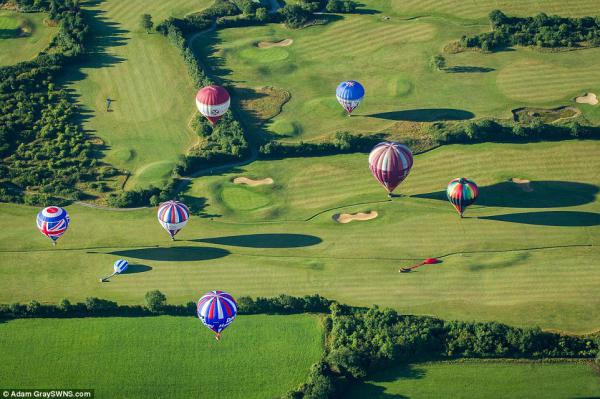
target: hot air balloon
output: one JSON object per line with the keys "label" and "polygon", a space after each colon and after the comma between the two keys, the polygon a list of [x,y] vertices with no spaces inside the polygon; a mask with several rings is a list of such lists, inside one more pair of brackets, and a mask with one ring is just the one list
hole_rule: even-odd
{"label": "hot air balloon", "polygon": [[449,201],[450,201],[462,218],[466,207],[474,203],[478,195],[479,191],[475,182],[462,177],[451,180],[448,185],[446,193]]}
{"label": "hot air balloon", "polygon": [[215,85],[210,85],[199,90],[196,96],[196,104],[200,113],[208,119],[213,126],[217,123],[217,121],[228,111],[230,104],[230,97],[227,91],[223,87]]}
{"label": "hot air balloon", "polygon": [[128,261],[123,259],[120,259],[114,262],[113,268],[114,270],[112,274],[101,279],[102,282],[109,281],[107,280],[115,275],[120,274],[126,271],[129,265]]}
{"label": "hot air balloon", "polygon": [[56,245],[56,241],[65,233],[69,225],[70,219],[65,209],[55,206],[51,206],[43,209],[37,215],[37,227],[40,232],[52,240],[53,245]]}
{"label": "hot air balloon", "polygon": [[186,225],[189,218],[189,210],[187,206],[181,202],[172,200],[160,204],[157,215],[158,216],[158,220],[163,227],[170,235],[172,240],[174,240],[174,236]]}
{"label": "hot air balloon", "polygon": [[383,142],[376,145],[369,154],[369,166],[373,175],[386,189],[390,197],[394,189],[408,176],[413,164],[413,158],[411,150],[405,145],[395,142]]}
{"label": "hot air balloon", "polygon": [[219,340],[221,336],[221,332],[231,324],[235,318],[237,313],[237,306],[236,302],[230,294],[222,291],[211,291],[200,298],[197,305],[197,314],[203,324],[216,333],[216,339]]}
{"label": "hot air balloon", "polygon": [[350,80],[351,81],[346,81],[339,84],[336,91],[336,96],[338,101],[350,116],[353,110],[358,107],[362,100],[365,94],[365,91],[362,85],[358,82]]}

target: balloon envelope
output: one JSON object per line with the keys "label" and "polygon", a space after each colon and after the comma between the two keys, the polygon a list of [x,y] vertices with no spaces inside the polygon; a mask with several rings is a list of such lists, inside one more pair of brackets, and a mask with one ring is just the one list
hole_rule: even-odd
{"label": "balloon envelope", "polygon": [[339,84],[336,90],[336,97],[338,101],[346,111],[350,114],[355,109],[356,109],[361,102],[365,94],[364,87],[358,82],[350,80],[351,81],[346,81]]}
{"label": "balloon envelope", "polygon": [[211,291],[200,298],[197,304],[197,314],[203,324],[213,331],[219,333],[231,324],[235,318],[237,313],[237,305],[233,297],[228,293],[221,291]]}
{"label": "balloon envelope", "polygon": [[230,97],[225,88],[215,85],[210,85],[199,90],[196,96],[196,104],[199,112],[209,120],[214,125],[226,113],[230,106]]}
{"label": "balloon envelope", "polygon": [[55,206],[51,206],[43,209],[37,215],[36,221],[38,230],[54,242],[65,233],[69,225],[70,219],[65,209]]}
{"label": "balloon envelope", "polygon": [[373,175],[386,189],[390,193],[408,176],[413,164],[413,158],[411,150],[405,145],[395,142],[383,142],[378,144],[374,147],[369,155],[369,166]]}
{"label": "balloon envelope", "polygon": [[157,215],[159,222],[172,238],[186,225],[189,218],[189,210],[187,206],[181,202],[172,200],[160,204]]}
{"label": "balloon envelope", "polygon": [[462,177],[451,180],[447,188],[447,195],[448,199],[452,204],[460,215],[462,215],[466,207],[474,203],[477,198],[479,191],[475,182]]}
{"label": "balloon envelope", "polygon": [[123,259],[118,259],[120,260],[115,261],[114,266],[114,271],[117,275],[118,274],[122,273],[127,270],[128,266],[128,261]]}

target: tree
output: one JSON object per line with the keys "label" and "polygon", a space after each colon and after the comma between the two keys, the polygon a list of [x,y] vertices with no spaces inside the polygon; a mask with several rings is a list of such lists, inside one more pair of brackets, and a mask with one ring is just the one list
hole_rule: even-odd
{"label": "tree", "polygon": [[157,290],[153,290],[155,291],[150,291],[145,294],[146,307],[153,313],[157,313],[164,309],[166,302],[166,296],[161,292]]}
{"label": "tree", "polygon": [[146,30],[147,33],[151,33],[150,32],[154,25],[150,14],[143,14],[141,18],[140,26],[141,24],[142,29]]}
{"label": "tree", "polygon": [[267,9],[263,7],[260,7],[256,9],[255,16],[256,20],[260,22],[266,22],[268,19],[268,14]]}
{"label": "tree", "polygon": [[431,58],[431,65],[436,69],[441,71],[441,70],[445,69],[446,65],[446,59],[441,54],[437,54]]}

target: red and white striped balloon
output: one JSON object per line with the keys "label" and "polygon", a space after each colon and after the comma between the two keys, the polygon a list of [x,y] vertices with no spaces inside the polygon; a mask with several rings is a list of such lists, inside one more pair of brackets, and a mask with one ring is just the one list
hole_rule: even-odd
{"label": "red and white striped balloon", "polygon": [[221,117],[226,113],[230,106],[230,97],[227,91],[223,87],[215,85],[210,85],[199,90],[196,96],[196,104],[200,113],[210,121],[213,127]]}
{"label": "red and white striped balloon", "polygon": [[388,192],[390,194],[409,174],[413,164],[413,158],[411,150],[405,145],[395,142],[383,142],[376,145],[371,152],[369,156],[369,166],[373,175]]}

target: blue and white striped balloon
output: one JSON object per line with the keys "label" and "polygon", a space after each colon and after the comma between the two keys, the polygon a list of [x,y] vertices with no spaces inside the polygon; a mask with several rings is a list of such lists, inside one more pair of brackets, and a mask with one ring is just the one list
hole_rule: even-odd
{"label": "blue and white striped balloon", "polygon": [[351,80],[340,83],[336,90],[336,97],[338,101],[346,111],[350,115],[354,109],[358,107],[362,100],[365,94],[364,87],[358,82]]}
{"label": "blue and white striped balloon", "polygon": [[119,274],[124,272],[127,270],[128,266],[128,261],[123,259],[118,259],[114,264],[114,272],[115,274]]}

